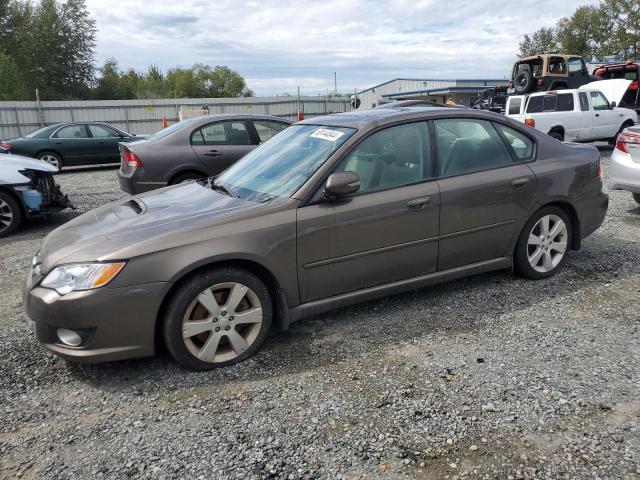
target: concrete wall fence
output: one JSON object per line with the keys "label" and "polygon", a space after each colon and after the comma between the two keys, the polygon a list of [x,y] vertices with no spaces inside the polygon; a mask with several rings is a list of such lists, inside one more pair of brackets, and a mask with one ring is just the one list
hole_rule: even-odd
{"label": "concrete wall fence", "polygon": [[163,115],[170,124],[177,121],[181,107],[192,109],[207,106],[210,114],[227,113],[257,114],[272,115],[295,120],[300,108],[304,113],[306,118],[333,113],[345,112],[350,110],[349,98],[308,96],[298,97],[279,96],[275,97],[223,98],[177,99],[80,101],[52,101],[32,102],[28,101],[0,102],[0,140],[23,136],[43,126],[64,122],[87,122],[96,121],[105,122],[130,133],[149,134],[161,129]]}

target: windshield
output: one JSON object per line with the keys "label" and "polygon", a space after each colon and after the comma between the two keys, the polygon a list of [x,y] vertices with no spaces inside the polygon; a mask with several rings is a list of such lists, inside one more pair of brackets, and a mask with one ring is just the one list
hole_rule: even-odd
{"label": "windshield", "polygon": [[197,120],[202,117],[196,117],[184,120],[176,123],[166,128],[160,130],[145,139],[148,141],[158,140],[163,138],[167,136],[176,131],[181,130],[181,129]]}
{"label": "windshield", "polygon": [[308,180],[313,173],[352,135],[355,129],[335,127],[326,127],[315,125],[295,125],[285,129],[238,161],[217,178],[215,183],[222,186],[236,196],[255,201],[265,201],[275,197],[289,197]]}

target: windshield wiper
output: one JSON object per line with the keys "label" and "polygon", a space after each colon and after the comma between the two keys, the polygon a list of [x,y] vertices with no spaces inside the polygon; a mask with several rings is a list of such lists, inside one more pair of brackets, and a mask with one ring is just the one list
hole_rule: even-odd
{"label": "windshield wiper", "polygon": [[210,188],[214,190],[219,191],[227,195],[228,196],[238,198],[238,196],[234,194],[221,184],[218,184],[211,181],[209,181]]}

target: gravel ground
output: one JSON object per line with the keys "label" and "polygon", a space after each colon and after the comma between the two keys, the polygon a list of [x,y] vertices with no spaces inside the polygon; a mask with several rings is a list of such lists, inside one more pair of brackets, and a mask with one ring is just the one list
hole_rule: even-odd
{"label": "gravel ground", "polygon": [[[33,253],[45,234],[77,213],[123,196],[118,190],[114,168],[65,172],[57,177],[65,192],[69,193],[79,210],[35,223],[9,239],[0,239],[0,370],[0,478],[305,478],[357,479],[361,478],[640,479],[640,209],[627,192],[612,192],[609,214],[603,227],[585,242],[581,252],[573,252],[565,269],[552,279],[533,283],[504,272],[482,275],[355,306],[300,321],[289,332],[275,335],[260,353],[243,364],[210,373],[191,373],[176,366],[168,356],[92,366],[70,365],[45,352],[35,341],[21,307],[21,285]],[[610,149],[601,149],[608,162]]]}

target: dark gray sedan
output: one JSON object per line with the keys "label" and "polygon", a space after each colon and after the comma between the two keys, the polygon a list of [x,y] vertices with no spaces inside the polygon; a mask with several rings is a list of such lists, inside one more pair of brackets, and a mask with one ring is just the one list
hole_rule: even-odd
{"label": "dark gray sedan", "polygon": [[35,258],[25,286],[26,313],[35,321],[38,340],[61,357],[79,361],[101,361],[153,355],[161,340],[179,363],[192,369],[209,369],[242,361],[258,350],[273,327],[283,328],[303,317],[350,304],[487,271],[512,268],[526,278],[543,279],[556,273],[584,238],[600,227],[608,208],[608,196],[603,192],[599,151],[593,146],[564,144],[536,130],[496,114],[468,109],[436,108],[379,109],[314,118],[289,127],[242,158],[214,180],[195,181],[107,205],[76,218],[49,234]]}
{"label": "dark gray sedan", "polygon": [[120,145],[121,165],[118,175],[121,189],[128,193],[135,194],[166,186],[217,175],[260,144],[289,126],[292,122],[278,117],[253,115],[215,115],[191,118],[175,124],[158,132],[144,141]]}

